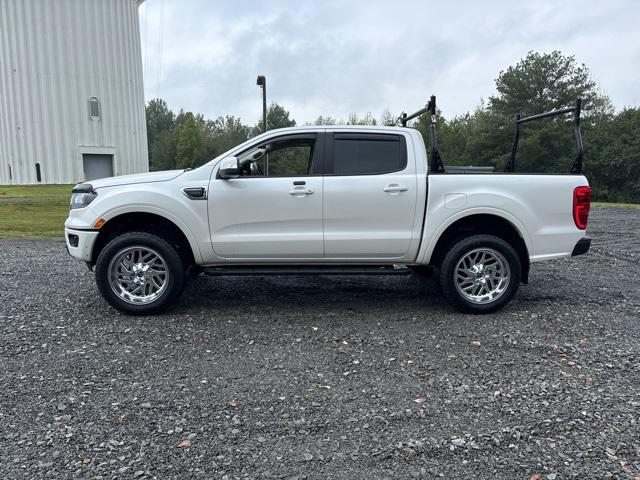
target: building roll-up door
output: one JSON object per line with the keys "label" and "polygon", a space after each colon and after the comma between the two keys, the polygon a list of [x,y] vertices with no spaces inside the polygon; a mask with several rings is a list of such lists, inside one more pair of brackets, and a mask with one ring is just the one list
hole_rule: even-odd
{"label": "building roll-up door", "polygon": [[83,163],[85,180],[89,181],[90,180],[109,177],[113,176],[113,155],[97,154],[83,154]]}

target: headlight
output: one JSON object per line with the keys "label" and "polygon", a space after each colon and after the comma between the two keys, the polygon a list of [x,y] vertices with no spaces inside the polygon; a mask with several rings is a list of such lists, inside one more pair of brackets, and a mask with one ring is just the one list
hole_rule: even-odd
{"label": "headlight", "polygon": [[87,207],[97,196],[97,192],[95,192],[90,184],[79,184],[72,190],[72,194],[70,204],[70,210]]}

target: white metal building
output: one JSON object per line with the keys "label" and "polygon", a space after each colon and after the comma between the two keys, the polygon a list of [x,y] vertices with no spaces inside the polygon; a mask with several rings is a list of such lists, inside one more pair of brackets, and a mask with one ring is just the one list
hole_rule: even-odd
{"label": "white metal building", "polygon": [[138,7],[144,0],[0,0],[0,184],[70,183],[108,176],[148,171],[148,159]]}

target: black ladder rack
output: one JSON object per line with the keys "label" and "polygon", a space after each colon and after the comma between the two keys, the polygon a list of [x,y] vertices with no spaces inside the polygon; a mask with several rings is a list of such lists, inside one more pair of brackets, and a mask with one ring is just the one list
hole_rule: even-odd
{"label": "black ladder rack", "polygon": [[[515,118],[516,129],[511,154],[504,171],[509,172],[515,172],[517,165],[517,152],[520,135],[520,125],[529,122],[571,113],[573,114],[573,134],[577,150],[577,155],[569,173],[576,174],[582,173],[584,150],[580,127],[581,99],[577,97],[574,106],[555,110],[522,118],[518,113]],[[431,156],[430,169],[431,173],[447,173],[439,153],[437,145],[436,126],[436,98],[433,94],[425,107],[411,114],[402,113],[396,122],[406,127],[408,122],[426,113],[431,113],[429,130],[431,145]],[[451,173],[488,173],[494,167],[451,167]]]}
{"label": "black ladder rack", "polygon": [[404,128],[407,126],[407,122],[417,117],[426,113],[430,113],[431,115],[429,130],[431,145],[431,162],[430,169],[432,173],[445,173],[445,168],[443,164],[437,147],[436,124],[436,99],[435,95],[432,95],[426,106],[420,110],[409,115],[403,112],[400,116],[398,120]]}
{"label": "black ladder rack", "polygon": [[555,110],[522,118],[518,113],[515,118],[516,130],[510,158],[505,168],[505,172],[515,172],[517,165],[517,152],[520,135],[520,125],[529,122],[562,115],[569,113],[573,113],[573,135],[576,143],[577,151],[577,155],[570,171],[573,174],[580,174],[582,171],[584,150],[580,128],[581,99],[577,97],[574,106]]}

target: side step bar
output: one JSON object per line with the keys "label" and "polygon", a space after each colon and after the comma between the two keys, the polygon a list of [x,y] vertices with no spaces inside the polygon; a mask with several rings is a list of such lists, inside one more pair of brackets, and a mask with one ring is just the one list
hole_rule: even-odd
{"label": "side step bar", "polygon": [[204,268],[204,274],[212,276],[263,276],[280,275],[405,275],[413,273],[407,266],[394,265],[369,265],[347,266],[301,265],[279,266],[268,266],[252,265],[250,266],[232,266],[210,267]]}

